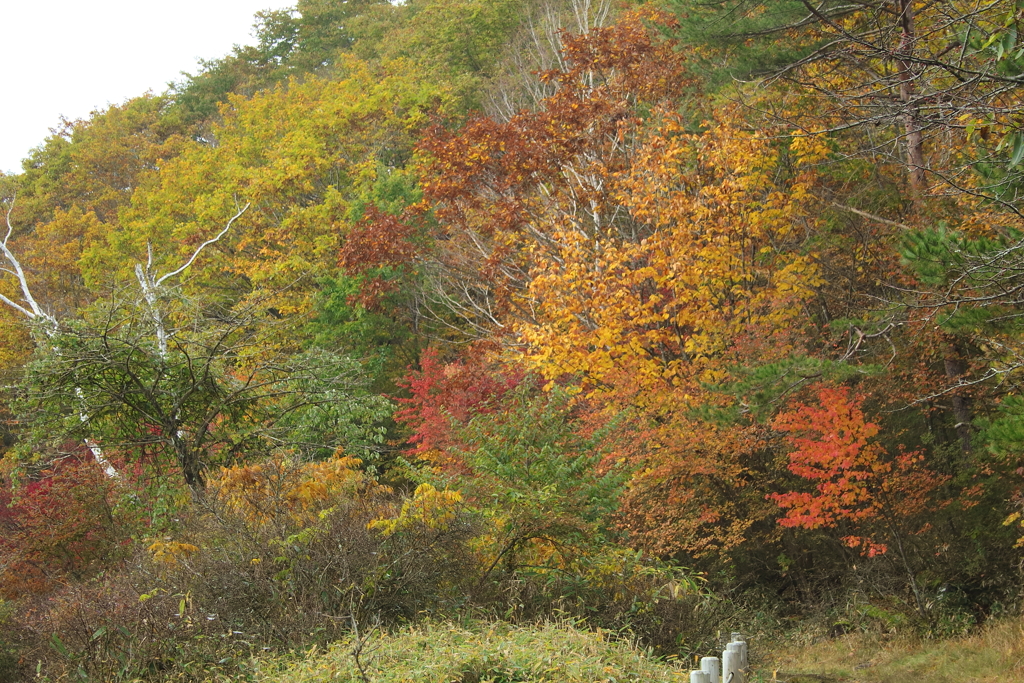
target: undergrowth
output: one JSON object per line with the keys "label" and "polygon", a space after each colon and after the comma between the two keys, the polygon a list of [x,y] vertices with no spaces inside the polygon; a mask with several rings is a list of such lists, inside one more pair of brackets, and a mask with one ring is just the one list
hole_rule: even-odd
{"label": "undergrowth", "polygon": [[777,650],[762,653],[755,681],[783,680],[789,683],[827,682],[844,683],[901,683],[905,681],[993,683],[1024,680],[1024,618],[1013,617],[994,621],[972,634],[956,638],[932,639],[906,632],[877,631],[851,633],[834,638],[823,637],[813,642],[780,643]]}
{"label": "undergrowth", "polygon": [[579,629],[568,623],[518,627],[503,623],[472,623],[463,625],[427,622],[390,635],[374,634],[362,643],[351,637],[334,644],[326,654],[307,658],[283,673],[271,673],[256,678],[262,683],[312,683],[327,680],[358,683],[403,683],[411,681],[426,683],[522,683],[552,681],[568,683],[681,681],[689,680],[688,671],[652,658],[628,643],[607,635]]}

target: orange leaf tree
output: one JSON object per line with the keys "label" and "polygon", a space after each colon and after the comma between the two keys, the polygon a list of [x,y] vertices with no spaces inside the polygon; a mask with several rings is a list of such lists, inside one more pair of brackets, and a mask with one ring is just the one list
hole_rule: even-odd
{"label": "orange leaf tree", "polygon": [[[785,139],[785,130],[751,132],[735,108],[707,114],[686,69],[686,57],[669,42],[656,38],[644,21],[671,23],[667,17],[646,10],[626,15],[613,26],[563,38],[565,68],[541,76],[555,91],[536,111],[523,111],[504,122],[478,117],[454,132],[436,127],[424,138],[424,202],[407,219],[432,230],[436,247],[419,251],[424,299],[434,305],[428,310],[445,322],[460,321],[463,334],[502,339],[526,365],[553,383],[569,376],[580,382],[592,408],[607,418],[628,409],[635,411],[643,452],[628,448],[628,459],[641,467],[628,496],[634,503],[625,521],[646,546],[661,553],[735,548],[752,522],[746,517],[731,527],[726,520],[740,508],[759,519],[770,513],[754,483],[741,490],[742,504],[712,483],[706,496],[685,495],[698,481],[746,475],[745,459],[759,452],[757,430],[718,428],[688,413],[701,407],[728,407],[732,399],[708,390],[708,385],[729,380],[732,364],[775,360],[805,351],[810,328],[804,307],[822,282],[810,243],[818,228],[810,191],[817,179],[815,167],[830,151],[820,138]],[[673,507],[679,514],[645,516],[640,501],[655,507]],[[743,444],[733,451],[699,448],[706,440]],[[711,520],[706,526],[684,524],[683,518]],[[391,219],[377,223],[394,233]]]}
{"label": "orange leaf tree", "polygon": [[768,495],[787,513],[778,523],[787,527],[846,529],[843,542],[869,556],[887,553],[889,548],[885,540],[894,545],[915,595],[919,612],[924,610],[918,591],[907,544],[908,535],[925,533],[931,525],[921,521],[921,514],[947,504],[936,499],[937,490],[949,480],[948,476],[935,473],[923,465],[924,455],[915,451],[892,454],[874,438],[880,434],[880,426],[867,420],[861,406],[862,398],[851,396],[849,389],[824,387],[819,390],[817,405],[799,404],[775,417],[773,427],[788,434],[786,440],[794,449],[789,455],[789,470],[801,478],[814,483],[814,491],[793,491]]}

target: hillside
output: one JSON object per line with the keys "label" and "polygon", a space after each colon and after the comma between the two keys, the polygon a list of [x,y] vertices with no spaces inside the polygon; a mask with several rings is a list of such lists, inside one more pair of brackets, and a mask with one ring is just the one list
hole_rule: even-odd
{"label": "hillside", "polygon": [[[291,10],[258,14],[255,38],[159,95],[144,95],[70,124],[39,144],[16,175],[0,175],[6,229],[0,245],[0,680],[182,681],[302,679],[324,665],[355,676],[345,650],[369,635],[393,658],[422,642],[450,642],[464,681],[535,675],[535,649],[580,650],[580,662],[558,661],[560,680],[596,680],[593,666],[659,672],[718,650],[722,633],[748,633],[764,667],[839,680],[888,681],[879,661],[918,677],[927,651],[991,663],[976,678],[1017,675],[1019,654],[1006,634],[1019,627],[1024,432],[1021,201],[1024,124],[1019,116],[1024,56],[1020,2],[661,0],[302,0]],[[360,681],[419,675],[388,667]],[[513,653],[490,668],[490,650]]]}

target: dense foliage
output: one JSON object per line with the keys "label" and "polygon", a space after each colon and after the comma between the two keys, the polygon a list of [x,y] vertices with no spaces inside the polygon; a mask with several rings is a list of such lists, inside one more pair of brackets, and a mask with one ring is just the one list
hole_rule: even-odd
{"label": "dense foliage", "polygon": [[[1024,342],[1020,273],[1024,250],[1021,1],[824,2],[529,0],[301,0],[294,9],[257,15],[257,43],[210,62],[163,95],[140,97],[68,124],[33,150],[19,174],[1,177],[0,370],[4,376],[0,496],[0,679],[252,680],[265,658],[341,639],[332,653],[288,674],[295,681],[327,669],[364,682],[386,674],[359,658],[366,647],[386,658],[448,638],[459,657],[437,663],[469,681],[536,671],[533,647],[579,648],[580,662],[559,661],[567,680],[591,680],[606,655],[629,677],[652,666],[590,636],[508,625],[569,618],[579,628],[614,629],[665,655],[709,654],[721,628],[767,628],[778,615],[827,614],[833,630],[903,628],[934,636],[957,634],[1018,608],[1024,500]],[[487,618],[438,635],[438,622]]]}

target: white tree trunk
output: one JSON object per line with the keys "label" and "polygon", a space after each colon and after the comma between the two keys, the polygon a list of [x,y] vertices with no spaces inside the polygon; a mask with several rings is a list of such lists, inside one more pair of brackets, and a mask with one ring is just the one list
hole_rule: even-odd
{"label": "white tree trunk", "polygon": [[[149,249],[147,264],[145,268],[140,264],[136,264],[135,271],[147,309],[154,323],[154,332],[161,357],[166,358],[168,351],[168,336],[159,305],[159,288],[168,279],[180,274],[190,267],[206,247],[217,242],[227,234],[234,222],[246,212],[251,204],[247,203],[243,208],[239,209],[216,236],[202,243],[182,266],[160,277],[152,276],[152,253]],[[12,199],[5,214],[6,224],[6,233],[0,244],[0,248],[5,264],[0,270],[14,276],[18,283],[22,298],[21,304],[0,293],[0,301],[30,320],[43,322],[43,332],[50,338],[56,337],[59,326],[57,319],[41,307],[32,293],[22,264],[10,248],[9,243],[13,230],[11,215],[15,203]],[[120,474],[105,457],[99,444],[91,438],[85,438],[84,443],[107,476],[113,479],[120,479]],[[81,388],[76,388],[76,394],[82,403],[82,407],[79,411],[79,418],[83,423],[88,422],[89,416],[84,404],[84,395]]]}

